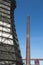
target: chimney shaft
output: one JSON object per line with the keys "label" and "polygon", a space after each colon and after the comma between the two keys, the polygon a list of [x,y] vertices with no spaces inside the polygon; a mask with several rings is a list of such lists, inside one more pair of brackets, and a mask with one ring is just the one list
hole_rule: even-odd
{"label": "chimney shaft", "polygon": [[26,38],[26,65],[30,65],[30,16],[27,16],[27,27]]}

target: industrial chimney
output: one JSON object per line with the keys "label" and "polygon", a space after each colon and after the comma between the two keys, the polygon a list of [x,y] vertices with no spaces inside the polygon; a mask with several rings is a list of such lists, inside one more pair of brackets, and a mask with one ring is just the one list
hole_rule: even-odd
{"label": "industrial chimney", "polygon": [[26,65],[30,65],[30,16],[27,16],[27,27],[26,31],[27,29],[26,36]]}

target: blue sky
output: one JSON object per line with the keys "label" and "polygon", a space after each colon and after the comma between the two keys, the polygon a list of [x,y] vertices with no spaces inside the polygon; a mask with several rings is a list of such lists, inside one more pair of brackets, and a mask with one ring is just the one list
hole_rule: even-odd
{"label": "blue sky", "polygon": [[16,0],[16,4],[15,15],[15,21],[16,29],[18,37],[20,47],[22,56],[24,59],[26,56],[26,28],[27,16],[30,16],[30,38],[31,52],[31,58],[43,58],[43,0]]}

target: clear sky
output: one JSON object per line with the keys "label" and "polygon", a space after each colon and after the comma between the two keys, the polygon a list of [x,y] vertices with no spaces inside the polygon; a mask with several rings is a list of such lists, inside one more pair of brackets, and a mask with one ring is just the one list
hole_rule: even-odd
{"label": "clear sky", "polygon": [[31,52],[31,58],[43,58],[43,0],[16,0],[16,4],[15,15],[15,21],[16,29],[18,37],[20,47],[22,56],[24,59],[26,56],[26,28],[27,16],[30,16],[30,38]]}

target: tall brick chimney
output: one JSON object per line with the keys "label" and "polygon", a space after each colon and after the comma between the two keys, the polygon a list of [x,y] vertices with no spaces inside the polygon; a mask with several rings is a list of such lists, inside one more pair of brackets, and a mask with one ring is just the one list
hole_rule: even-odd
{"label": "tall brick chimney", "polygon": [[30,65],[30,16],[27,16],[27,27],[26,38],[26,65]]}

